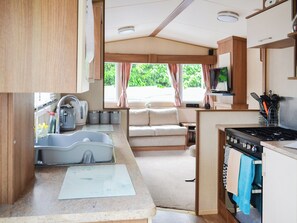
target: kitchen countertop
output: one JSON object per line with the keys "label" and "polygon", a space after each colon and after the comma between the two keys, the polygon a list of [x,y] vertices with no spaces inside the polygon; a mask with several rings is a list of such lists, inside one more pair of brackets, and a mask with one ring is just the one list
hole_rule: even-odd
{"label": "kitchen countertop", "polygon": [[145,184],[130,147],[124,134],[119,126],[114,125],[114,131],[109,133],[111,135],[115,148],[116,164],[125,164],[129,174],[136,193],[136,196],[111,197],[67,200],[58,200],[58,196],[67,170],[66,166],[52,167],[36,167],[35,173],[36,179],[28,189],[26,193],[13,205],[2,205],[0,208],[0,222],[20,222],[24,223],[41,222],[94,222],[141,219],[150,219],[155,215],[156,211],[155,205]]}
{"label": "kitchen countertop", "polygon": [[262,141],[261,144],[263,146],[274,151],[292,158],[297,160],[297,149],[290,148],[284,147],[284,146],[294,142],[297,142],[295,141]]}

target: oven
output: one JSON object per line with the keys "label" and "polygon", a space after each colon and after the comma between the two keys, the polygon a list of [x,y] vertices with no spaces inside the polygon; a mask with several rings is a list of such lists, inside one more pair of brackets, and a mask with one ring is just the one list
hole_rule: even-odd
{"label": "oven", "polygon": [[[244,214],[243,212],[235,202],[233,199],[233,195],[225,190],[225,203],[227,210],[231,212],[234,217],[241,223],[262,223],[262,153],[263,149],[259,142],[255,139],[247,135],[239,134],[237,130],[231,129],[226,129],[226,141],[225,150],[229,149],[233,149],[238,151],[253,159],[253,163],[255,168],[255,174],[252,185],[250,204],[250,210],[249,214]],[[226,175],[226,172],[223,174]]]}
{"label": "oven", "polygon": [[[239,206],[234,202],[233,195],[225,190],[225,203],[226,207],[232,214],[240,223],[262,223],[262,197],[263,189],[265,194],[265,185],[263,187],[262,174],[262,156],[263,148],[261,145],[261,141],[268,141],[297,140],[297,131],[280,127],[258,127],[256,128],[234,128],[226,129],[226,136],[225,155],[228,150],[233,149],[253,159],[254,169],[255,172],[250,193],[250,210],[249,214],[244,214],[242,210],[240,210]],[[224,161],[223,174],[223,182],[225,187],[226,181],[225,176],[226,178],[226,158]]]}

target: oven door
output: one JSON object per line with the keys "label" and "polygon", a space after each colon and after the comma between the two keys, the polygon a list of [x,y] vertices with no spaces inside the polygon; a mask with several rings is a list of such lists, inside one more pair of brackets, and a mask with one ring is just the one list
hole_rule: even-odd
{"label": "oven door", "polygon": [[250,214],[248,215],[244,214],[239,208],[236,204],[233,199],[233,194],[230,193],[225,190],[225,203],[227,210],[231,212],[234,217],[241,223],[261,223],[262,221],[262,161],[248,154],[247,154],[240,150],[234,147],[229,146],[231,145],[225,145],[227,146],[255,159],[254,164],[255,162],[255,175],[254,180],[252,186],[251,203],[250,201],[251,209]]}

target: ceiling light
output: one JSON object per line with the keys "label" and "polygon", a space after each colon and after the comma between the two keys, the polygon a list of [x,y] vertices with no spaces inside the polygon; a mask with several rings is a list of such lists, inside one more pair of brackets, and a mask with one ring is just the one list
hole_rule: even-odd
{"label": "ceiling light", "polygon": [[130,34],[135,32],[135,30],[134,26],[124,26],[126,27],[122,27],[118,29],[118,33],[121,34]]}
{"label": "ceiling light", "polygon": [[238,21],[239,17],[239,15],[237,13],[229,11],[220,11],[222,12],[218,12],[217,17],[217,18],[219,21],[232,23]]}

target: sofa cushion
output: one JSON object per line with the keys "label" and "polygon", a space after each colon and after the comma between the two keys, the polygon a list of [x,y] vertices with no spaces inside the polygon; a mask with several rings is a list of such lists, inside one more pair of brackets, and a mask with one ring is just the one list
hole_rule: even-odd
{"label": "sofa cushion", "polygon": [[186,127],[182,127],[177,125],[164,125],[162,126],[154,126],[150,127],[153,128],[156,136],[162,136],[179,135],[186,135],[187,133],[187,129]]}
{"label": "sofa cushion", "polygon": [[149,113],[150,123],[151,126],[162,125],[178,125],[179,123],[178,117],[178,113],[176,108],[169,108],[167,109],[150,109]]}
{"label": "sofa cushion", "polygon": [[154,136],[155,134],[154,128],[153,130],[150,126],[130,126],[129,129],[129,135],[130,137],[145,136]]}
{"label": "sofa cushion", "polygon": [[129,124],[132,126],[148,126],[149,124],[149,111],[146,109],[130,109],[129,114]]}

